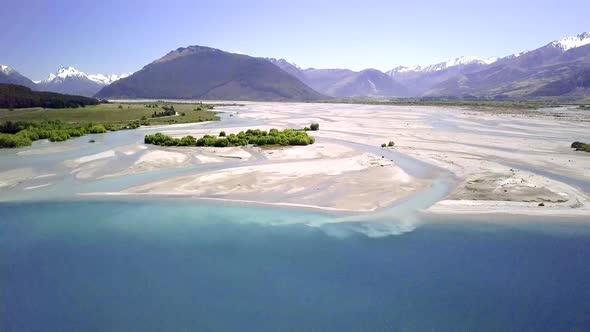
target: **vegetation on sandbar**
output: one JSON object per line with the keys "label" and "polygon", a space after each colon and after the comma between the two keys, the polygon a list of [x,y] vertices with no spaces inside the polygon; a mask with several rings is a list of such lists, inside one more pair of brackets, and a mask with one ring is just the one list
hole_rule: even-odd
{"label": "vegetation on sandbar", "polygon": [[155,111],[154,112],[151,117],[154,118],[161,117],[172,116],[176,115],[176,112],[173,105],[169,105],[171,106],[162,106],[163,111],[159,112]]}
{"label": "vegetation on sandbar", "polygon": [[387,142],[389,143],[385,143],[381,144],[382,149],[383,148],[388,147],[394,147],[395,145],[396,144],[392,141]]}
{"label": "vegetation on sandbar", "polygon": [[162,106],[180,112],[180,116],[160,117],[152,118],[155,103],[149,105],[133,103],[105,103],[101,104],[77,108],[50,109],[40,108],[31,108],[14,110],[6,109],[0,109],[0,148],[14,148],[28,146],[38,139],[47,139],[54,142],[64,141],[70,138],[82,136],[88,134],[95,134],[128,129],[135,129],[141,126],[212,121],[220,119],[211,110],[215,105],[196,103],[190,104],[169,104]]}
{"label": "vegetation on sandbar", "polygon": [[582,151],[589,152],[590,154],[590,144],[577,141],[571,144],[571,148],[575,149],[577,151]]}
{"label": "vegetation on sandbar", "polygon": [[13,148],[27,146],[31,145],[33,141],[41,139],[47,139],[53,142],[59,142],[67,140],[73,137],[79,137],[88,134],[98,134],[107,132],[107,128],[102,124],[94,124],[90,123],[84,126],[80,126],[72,125],[58,121],[54,121],[38,123],[18,122],[11,122],[0,123],[0,148]]}
{"label": "vegetation on sandbar", "polygon": [[303,130],[286,129],[282,131],[274,129],[267,131],[256,129],[250,129],[246,131],[242,131],[237,134],[230,134],[225,137],[225,132],[221,132],[219,136],[206,135],[197,139],[192,136],[187,136],[180,138],[175,138],[159,133],[152,135],[146,135],[144,141],[147,144],[151,144],[165,146],[198,146],[221,147],[255,145],[258,146],[270,146],[274,145],[281,146],[314,144],[315,139],[309,135]]}

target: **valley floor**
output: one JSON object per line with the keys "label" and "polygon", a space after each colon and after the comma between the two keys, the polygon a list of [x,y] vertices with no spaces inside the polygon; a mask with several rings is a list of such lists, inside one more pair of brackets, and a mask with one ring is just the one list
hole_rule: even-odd
{"label": "valley floor", "polygon": [[[141,134],[160,132],[174,137],[216,135],[222,130],[229,134],[248,129],[303,128],[313,122],[320,123],[320,131],[310,132],[317,140],[314,145],[264,149],[253,147],[239,148],[162,147],[142,144],[140,135],[118,140],[120,144],[104,144],[102,148],[84,149],[80,142],[68,145],[42,144],[0,155],[11,163],[0,166],[0,199],[14,199],[20,197],[43,197],[69,187],[69,193],[99,196],[177,197],[251,202],[355,212],[380,211],[410,204],[414,209],[431,214],[469,214],[492,213],[555,216],[590,216],[590,154],[572,150],[569,145],[574,141],[590,141],[590,112],[568,109],[538,110],[482,109],[447,107],[274,103],[246,103],[243,107],[223,109],[222,122],[149,127],[135,131]],[[67,156],[51,165],[40,162],[60,154]],[[394,148],[381,148],[381,143],[395,142]],[[32,157],[30,164],[22,161]]]}

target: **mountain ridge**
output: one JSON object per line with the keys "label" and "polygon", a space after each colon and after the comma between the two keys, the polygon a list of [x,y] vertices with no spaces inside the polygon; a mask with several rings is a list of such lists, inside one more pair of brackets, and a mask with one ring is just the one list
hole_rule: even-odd
{"label": "mountain ridge", "polygon": [[134,74],[119,80],[103,88],[97,93],[97,97],[136,98],[168,98],[191,99],[254,100],[285,101],[297,100],[306,101],[322,100],[326,98],[286,72],[264,59],[236,53],[232,53],[213,48],[195,45],[180,47],[153,61]]}

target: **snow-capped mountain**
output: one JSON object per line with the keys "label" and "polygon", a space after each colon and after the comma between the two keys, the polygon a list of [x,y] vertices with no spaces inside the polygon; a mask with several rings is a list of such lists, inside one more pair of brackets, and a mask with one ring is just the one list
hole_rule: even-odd
{"label": "snow-capped mountain", "polygon": [[108,85],[118,80],[129,76],[131,74],[129,73],[125,73],[120,75],[114,74],[108,75],[98,74],[94,74],[88,75],[88,78],[100,84]]}
{"label": "snow-capped mountain", "polygon": [[22,75],[12,68],[6,65],[0,64],[0,83],[16,84],[25,86],[30,88],[34,88],[36,84],[26,77]]}
{"label": "snow-capped mountain", "polygon": [[534,50],[513,54],[502,58],[495,62],[476,71],[461,74],[432,86],[425,94],[431,96],[470,96],[503,99],[547,97],[561,97],[574,99],[578,97],[590,95],[590,33],[586,32],[573,36],[565,37],[551,42]]}
{"label": "snow-capped mountain", "polygon": [[562,38],[558,40],[552,42],[549,44],[564,51],[583,46],[590,44],[590,33],[585,32],[575,36],[571,36]]}
{"label": "snow-capped mountain", "polygon": [[394,76],[398,73],[423,72],[434,72],[444,70],[449,68],[458,66],[477,65],[487,65],[495,62],[499,59],[498,57],[482,58],[475,56],[462,56],[442,62],[430,65],[420,66],[422,65],[406,66],[398,66],[387,72],[390,76]]}
{"label": "snow-capped mountain", "polygon": [[94,96],[101,88],[129,75],[130,74],[113,74],[109,75],[97,74],[87,74],[71,66],[66,67],[60,67],[56,73],[49,74],[48,78],[38,83],[39,89],[42,90],[68,94],[72,94],[86,96]]}
{"label": "snow-capped mountain", "polygon": [[70,66],[66,67],[60,67],[56,73],[50,73],[48,78],[41,82],[57,82],[62,81],[69,78],[85,78],[90,80],[99,84],[108,85],[115,81],[129,76],[129,73],[119,74],[121,75],[113,74],[108,75],[100,74],[87,74],[78,70],[73,67]]}
{"label": "snow-capped mountain", "polygon": [[0,71],[6,75],[8,75],[15,70],[13,70],[13,69],[5,65],[0,65]]}

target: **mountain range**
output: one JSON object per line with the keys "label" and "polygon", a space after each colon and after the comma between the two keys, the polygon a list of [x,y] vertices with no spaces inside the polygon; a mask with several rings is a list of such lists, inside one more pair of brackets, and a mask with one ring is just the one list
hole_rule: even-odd
{"label": "mountain range", "polygon": [[409,95],[407,88],[384,73],[375,69],[366,69],[358,72],[347,69],[303,69],[283,59],[268,58],[269,61],[317,91],[328,96],[341,98],[358,97],[403,97]]}
{"label": "mountain range", "polygon": [[397,66],[385,73],[376,69],[363,70],[302,68],[284,59],[258,58],[202,46],[192,46],[179,48],[150,63],[132,75],[88,75],[71,67],[63,67],[43,81],[33,82],[7,66],[0,66],[0,83],[20,84],[32,89],[105,98],[167,98],[190,99],[261,100],[283,101],[294,100],[312,101],[332,98],[351,98],[358,97],[381,98],[410,97],[475,99],[575,99],[590,96],[590,32],[556,40],[536,49],[502,57],[482,58],[474,56],[465,56],[430,65],[420,66]]}
{"label": "mountain range", "polygon": [[70,66],[71,67],[60,67],[56,73],[51,73],[47,79],[36,83],[38,90],[54,92],[74,95],[87,96],[93,96],[101,89],[119,79],[129,76],[129,74],[115,75],[104,75],[100,74],[92,75],[88,75]]}
{"label": "mountain range", "polygon": [[97,74],[87,74],[78,70],[72,66],[64,67],[60,67],[56,73],[50,73],[47,79],[40,81],[33,81],[20,74],[15,70],[5,65],[0,65],[0,83],[5,83],[22,85],[37,91],[45,91],[58,93],[91,97],[95,95],[100,89],[122,78],[129,76],[129,74],[123,74],[119,75],[113,74],[109,75]]}
{"label": "mountain range", "polygon": [[502,57],[482,58],[474,56],[465,56],[426,66],[398,66],[385,73],[391,81],[382,78],[378,71],[371,69],[356,72],[345,69],[303,69],[283,59],[268,59],[273,63],[318,91],[333,97],[414,97],[506,99],[525,99],[558,97],[574,99],[590,95],[590,33],[583,33],[576,36],[566,37],[549,43],[537,49]]}

